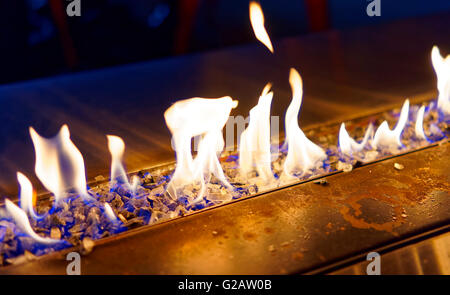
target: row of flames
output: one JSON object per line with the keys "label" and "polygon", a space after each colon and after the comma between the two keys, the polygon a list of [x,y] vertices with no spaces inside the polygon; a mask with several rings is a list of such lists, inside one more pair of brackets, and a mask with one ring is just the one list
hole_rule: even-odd
{"label": "row of flames", "polygon": [[[222,169],[219,158],[224,146],[222,131],[232,109],[237,108],[238,102],[229,96],[215,99],[193,98],[176,102],[163,114],[174,141],[177,162],[175,170],[166,189],[169,196],[176,199],[178,190],[189,184],[200,183],[202,188],[194,202],[202,199],[208,183],[213,175],[229,190],[233,189]],[[54,138],[43,138],[31,126],[29,131],[35,150],[35,173],[46,189],[54,195],[56,207],[68,194],[68,187],[88,201],[93,198],[87,190],[84,160],[82,154],[71,140],[68,126],[64,125]],[[271,164],[270,111],[273,94],[271,84],[267,84],[260,95],[257,105],[250,110],[250,120],[248,126],[241,134],[239,150],[239,168],[242,175],[256,171],[260,180],[270,184],[275,180]],[[285,138],[284,147],[288,149],[283,168],[284,177],[293,178],[322,165],[327,156],[323,149],[308,139],[298,124],[298,115],[302,104],[303,88],[301,76],[295,69],[291,69],[289,80],[292,90],[292,100],[285,114]],[[370,143],[375,149],[398,149],[402,148],[401,135],[408,121],[410,100],[406,99],[401,110],[399,119],[394,129],[390,129],[388,124],[385,120],[374,133],[374,125],[369,125],[362,141],[358,142],[348,135],[344,123],[340,126],[339,137],[339,146],[341,154],[351,157],[365,148]],[[31,183],[25,175],[18,171],[17,176],[20,187],[20,208],[9,200],[5,200],[5,213],[15,221],[19,228],[40,243],[49,244],[61,241],[39,236],[33,231],[28,218],[42,218],[34,210],[36,196]],[[439,93],[437,108],[443,116],[450,116],[450,55],[443,59],[437,47],[432,49],[432,62],[437,75],[437,86]],[[122,139],[116,136],[108,135],[108,147],[112,157],[111,172],[111,185],[118,182],[133,192],[139,186],[139,177],[129,179],[122,163],[125,145]],[[256,37],[273,53],[274,49],[264,26],[264,16],[259,4],[250,2],[250,19]],[[427,140],[423,127],[423,121],[426,110],[425,106],[421,106],[417,113],[415,125],[415,136],[421,140]],[[195,136],[201,136],[197,153],[194,159],[191,149],[191,141]],[[118,219],[108,203],[104,203],[104,211],[112,221]]]}

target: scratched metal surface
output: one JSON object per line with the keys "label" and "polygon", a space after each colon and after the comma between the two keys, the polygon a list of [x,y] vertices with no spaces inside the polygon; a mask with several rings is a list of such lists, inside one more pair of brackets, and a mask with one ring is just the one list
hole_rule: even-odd
{"label": "scratched metal surface", "polygon": [[126,143],[126,163],[129,170],[134,171],[175,159],[170,146],[170,136],[163,119],[163,112],[170,104],[179,99],[197,96],[214,97],[229,95],[241,101],[238,107],[231,115],[247,115],[250,108],[256,104],[260,92],[268,81],[273,82],[275,94],[272,107],[272,114],[281,116],[281,129],[285,111],[291,99],[291,91],[288,83],[289,67],[296,67],[304,78],[305,94],[299,123],[304,127],[332,120],[345,120],[382,107],[401,104],[407,96],[413,100],[433,97],[436,93],[436,78],[431,66],[430,52],[434,43],[440,46],[442,53],[450,53],[450,14],[443,14],[347,31],[330,31],[325,33],[289,38],[274,42],[275,55],[271,55],[261,44],[230,48],[217,51],[159,60],[126,66],[8,85],[0,87],[0,196],[15,196],[17,192],[16,171],[20,170],[28,176],[36,187],[41,187],[33,172],[34,153],[28,133],[28,126],[34,126],[36,130],[46,136],[54,136],[62,124],[67,123],[71,130],[73,140],[84,156],[88,177],[91,181],[96,175],[109,175],[110,158],[107,148],[105,134],[114,134],[122,137]]}
{"label": "scratched metal surface", "polygon": [[[99,241],[93,252],[81,258],[83,274],[280,274],[309,272],[368,252],[437,228],[450,224],[450,176],[448,166],[450,158],[450,143],[440,145],[355,169],[349,173],[341,173],[326,177],[329,185],[323,186],[310,182],[220,207],[163,224],[131,231],[123,235]],[[0,268],[0,274],[65,274],[67,263],[64,251],[25,264]],[[400,163],[406,167],[402,170],[394,169],[394,163]]]}

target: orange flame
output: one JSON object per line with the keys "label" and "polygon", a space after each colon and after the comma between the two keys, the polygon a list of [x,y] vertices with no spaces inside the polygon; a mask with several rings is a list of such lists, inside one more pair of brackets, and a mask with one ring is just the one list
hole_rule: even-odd
{"label": "orange flame", "polygon": [[[173,104],[164,114],[166,123],[172,134],[177,158],[177,164],[173,175],[167,189],[168,192],[174,199],[177,194],[176,190],[186,185],[199,182],[203,187],[197,198],[198,199],[202,198],[204,191],[205,177],[209,178],[212,173],[227,186],[230,186],[226,180],[219,162],[217,156],[223,149],[223,143],[222,130],[229,117],[231,110],[237,106],[238,102],[229,97],[224,97],[215,99],[197,98],[193,98],[179,101]],[[192,139],[196,136],[202,136],[195,162],[192,157],[191,145]]]}
{"label": "orange flame", "polygon": [[256,170],[260,178],[267,182],[273,180],[273,173],[271,167],[270,136],[270,109],[273,96],[273,92],[270,91],[271,85],[269,82],[264,88],[260,97],[257,105],[250,110],[250,119],[248,127],[241,133],[239,152],[239,164],[242,175],[246,178],[249,172]]}
{"label": "orange flame", "polygon": [[74,188],[78,193],[84,197],[89,197],[86,188],[86,182],[84,161],[81,153],[73,143],[70,138],[70,133],[67,125],[63,125],[58,134],[54,137],[49,139],[42,137],[31,127],[29,129],[34,146],[36,159],[35,166],[35,173],[46,189],[54,194],[56,202],[65,197],[65,189]]}
{"label": "orange flame", "polygon": [[415,133],[418,138],[422,140],[427,140],[427,138],[424,131],[423,124],[425,108],[425,107],[423,104],[418,111],[415,126]]}
{"label": "orange flame", "polygon": [[111,135],[107,135],[108,144],[108,148],[110,152],[112,157],[111,168],[111,177],[110,175],[111,185],[114,181],[118,181],[120,183],[129,185],[128,178],[124,167],[122,163],[122,160],[125,148],[125,143],[120,137]]}
{"label": "orange flame", "polygon": [[444,59],[441,55],[438,47],[434,46],[432,50],[432,63],[437,76],[437,87],[439,92],[438,103],[438,108],[446,115],[450,115],[450,54]]}
{"label": "orange flame", "polygon": [[405,127],[408,120],[409,106],[409,101],[410,100],[406,99],[402,107],[399,119],[396,126],[393,130],[390,129],[387,121],[383,121],[381,125],[378,128],[375,134],[373,141],[373,146],[376,148],[387,148],[393,150],[401,148],[403,146],[401,142],[401,136],[402,132]]}
{"label": "orange flame", "polygon": [[257,39],[265,45],[272,53],[274,52],[272,44],[264,25],[264,15],[260,5],[257,2],[251,1],[249,7],[249,11],[251,23],[254,33]]}
{"label": "orange flame", "polygon": [[302,80],[300,74],[295,69],[291,68],[289,81],[292,89],[292,99],[287,111],[286,112],[285,122],[286,136],[285,143],[288,147],[288,151],[284,165],[284,173],[292,178],[294,173],[305,173],[310,170],[316,168],[322,161],[326,159],[326,154],[323,149],[309,140],[300,128],[298,124],[298,115],[302,104],[303,88]]}
{"label": "orange flame", "polygon": [[19,200],[20,198],[20,205],[23,211],[30,214],[33,218],[37,219],[40,218],[36,213],[34,210],[34,208],[36,204],[36,194],[29,179],[23,174],[21,172],[17,172],[17,179],[19,183],[20,187]]}
{"label": "orange flame", "polygon": [[345,155],[352,156],[353,152],[359,152],[364,149],[373,133],[373,126],[371,123],[367,129],[363,139],[360,143],[357,143],[354,139],[350,137],[345,127],[345,123],[342,123],[340,128],[339,135],[339,147],[341,151],[341,153]]}
{"label": "orange flame", "polygon": [[45,238],[38,235],[34,232],[29,222],[29,220],[25,212],[8,199],[5,199],[5,207],[8,214],[12,217],[16,224],[20,229],[31,237],[37,242],[44,244],[52,244],[61,242],[61,240],[57,240],[49,238]]}

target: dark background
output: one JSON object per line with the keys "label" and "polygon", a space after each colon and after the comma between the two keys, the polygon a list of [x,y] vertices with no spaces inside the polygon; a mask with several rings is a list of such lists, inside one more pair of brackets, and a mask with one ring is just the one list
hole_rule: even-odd
{"label": "dark background", "polygon": [[[65,9],[71,0],[2,0],[0,4],[0,14],[1,57],[0,80],[1,84],[78,71],[92,69],[208,50],[252,42],[256,42],[250,27],[247,0],[81,0],[81,16],[68,17]],[[349,28],[387,22],[445,11],[450,11],[450,1],[446,0],[381,0],[381,17],[367,17],[366,8],[370,1],[362,0],[260,0],[266,19],[266,27],[273,40],[288,36],[298,35],[337,28]]]}

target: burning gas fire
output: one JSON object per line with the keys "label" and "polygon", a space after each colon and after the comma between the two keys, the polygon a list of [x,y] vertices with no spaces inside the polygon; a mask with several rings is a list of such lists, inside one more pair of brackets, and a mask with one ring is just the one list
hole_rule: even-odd
{"label": "burning gas fire", "polygon": [[36,234],[30,225],[28,217],[25,212],[14,204],[14,203],[7,199],[5,202],[5,208],[8,213],[13,219],[19,228],[39,243],[46,244],[52,244],[62,242],[57,240],[48,238],[44,238]]}
{"label": "burning gas fire", "polygon": [[263,90],[257,105],[250,110],[250,121],[248,127],[242,132],[240,141],[239,156],[239,163],[242,175],[243,174],[245,178],[249,172],[256,170],[258,174],[265,182],[269,182],[273,180],[273,173],[271,168],[270,133],[270,109],[273,96],[273,92],[270,91],[271,87],[271,84],[267,84]]}
{"label": "burning gas fire", "polygon": [[274,52],[272,44],[264,25],[264,21],[265,23],[263,12],[260,5],[256,2],[251,1],[253,2],[250,2],[249,11],[251,23],[254,33],[257,39],[267,47],[272,53]]}
{"label": "burning gas fire", "polygon": [[35,171],[37,176],[44,186],[48,190],[54,194],[56,203],[66,196],[66,189],[73,188],[83,197],[87,197],[85,169],[83,157],[80,152],[70,139],[70,133],[67,125],[63,125],[58,134],[54,137],[49,139],[42,137],[31,127],[29,131],[34,145],[36,158],[35,167]]}
{"label": "burning gas fire", "polygon": [[417,116],[415,126],[415,134],[420,140],[424,140],[428,141],[428,140],[425,134],[423,126],[423,123],[425,111],[425,105],[421,106],[417,114]]}
{"label": "burning gas fire", "polygon": [[375,148],[382,149],[384,148],[393,151],[402,148],[403,145],[401,141],[401,136],[404,129],[408,120],[409,108],[409,100],[407,99],[404,103],[402,107],[399,119],[396,126],[393,130],[390,129],[387,121],[382,122],[382,123],[377,130],[374,136],[373,145]]}
{"label": "burning gas fire", "polygon": [[111,186],[113,186],[115,181],[116,181],[122,184],[130,185],[128,179],[127,174],[123,165],[122,160],[125,149],[125,143],[121,138],[117,136],[107,135],[108,144],[108,148],[111,154],[112,159],[111,164],[111,177],[110,175],[111,182]]}
{"label": "burning gas fire", "polygon": [[303,88],[301,77],[295,69],[291,69],[289,81],[291,86],[293,95],[291,103],[286,112],[285,124],[286,134],[285,142],[288,150],[284,166],[284,171],[286,175],[291,176],[298,174],[302,175],[321,165],[326,158],[326,155],[322,148],[321,148],[308,139],[298,125],[298,115],[302,104]]}
{"label": "burning gas fire", "polygon": [[345,127],[345,123],[342,123],[340,127],[339,136],[339,142],[338,144],[342,154],[347,155],[345,156],[353,157],[354,153],[358,153],[362,151],[367,145],[369,141],[373,135],[373,126],[374,125],[370,124],[365,133],[364,137],[360,143],[356,142],[353,138],[351,138],[347,131]]}
{"label": "burning gas fire", "polygon": [[[168,192],[173,198],[177,198],[177,190],[189,184],[200,184],[200,192],[196,200],[201,199],[205,191],[205,182],[213,175],[219,179],[225,186],[231,188],[231,186],[226,179],[218,159],[218,155],[222,152],[224,145],[222,130],[226,123],[232,109],[237,107],[238,102],[229,97],[223,97],[215,99],[193,98],[179,101],[172,105],[164,114],[167,125],[172,134],[177,160],[175,171],[168,186]],[[194,161],[192,155],[191,146],[192,140],[196,136],[201,136],[197,156]]]}
{"label": "burning gas fire", "polygon": [[439,94],[438,99],[438,107],[441,112],[446,116],[450,115],[450,54],[444,59],[441,55],[439,50],[437,46],[434,46],[432,50],[432,60],[433,66],[437,76],[437,86]]}
{"label": "burning gas fire", "polygon": [[40,218],[36,213],[34,210],[34,203],[35,197],[32,185],[28,178],[26,176],[19,172],[17,172],[17,177],[20,187],[20,193],[19,198],[21,207],[23,211],[31,215],[34,219],[38,219]]}
{"label": "burning gas fire", "polygon": [[[177,101],[163,115],[171,134],[176,157],[175,171],[160,171],[154,174],[141,172],[129,178],[123,164],[125,143],[119,136],[107,135],[109,149],[111,156],[111,171],[109,184],[92,188],[87,187],[83,156],[71,139],[68,126],[64,125],[54,138],[43,138],[31,126],[29,130],[35,152],[35,173],[43,185],[54,197],[53,207],[41,217],[32,183],[24,174],[18,172],[17,177],[20,187],[20,208],[9,200],[5,200],[5,209],[1,209],[0,226],[15,226],[20,234],[15,237],[19,239],[25,234],[36,242],[51,247],[73,238],[84,236],[96,238],[119,232],[137,220],[143,224],[149,224],[176,217],[192,211],[275,188],[286,183],[278,179],[284,176],[292,183],[332,171],[341,170],[339,163],[352,166],[355,160],[369,161],[381,158],[385,154],[394,154],[401,150],[416,147],[420,144],[436,142],[446,136],[439,124],[448,124],[450,111],[450,56],[443,58],[437,48],[432,49],[432,61],[438,80],[437,86],[439,93],[437,104],[410,107],[408,98],[404,103],[401,111],[394,114],[398,119],[394,129],[390,129],[388,121],[383,121],[374,133],[375,126],[371,123],[355,139],[348,134],[345,123],[341,124],[338,136],[338,142],[320,146],[312,141],[299,126],[298,118],[303,98],[303,85],[301,76],[294,68],[290,70],[289,80],[292,91],[292,99],[285,115],[285,139],[280,157],[273,158],[271,135],[270,110],[274,95],[269,82],[264,88],[257,103],[249,112],[249,123],[240,136],[240,144],[237,150],[224,161],[220,161],[224,147],[223,130],[232,110],[238,106],[238,101],[227,96],[219,98],[193,98]],[[256,37],[273,53],[272,43],[264,27],[264,15],[258,3],[252,1],[249,8],[251,23]],[[42,236],[32,228],[46,228],[51,237]],[[331,155],[337,157],[342,161],[329,168]],[[193,139],[200,137],[197,150],[193,152],[191,147]],[[434,120],[430,113],[437,111],[444,116]],[[415,116],[414,125],[409,119]]]}

